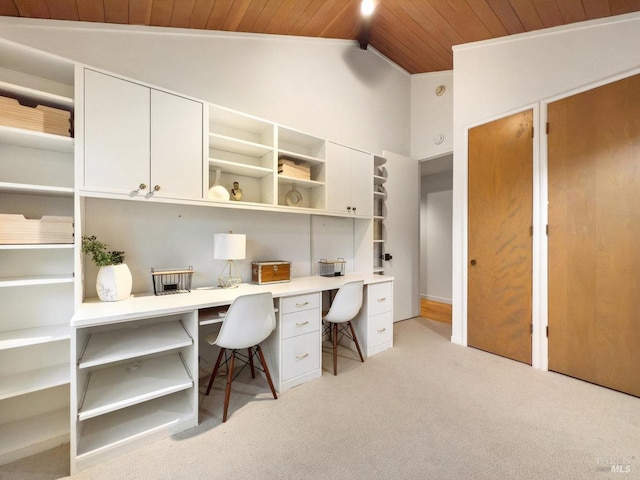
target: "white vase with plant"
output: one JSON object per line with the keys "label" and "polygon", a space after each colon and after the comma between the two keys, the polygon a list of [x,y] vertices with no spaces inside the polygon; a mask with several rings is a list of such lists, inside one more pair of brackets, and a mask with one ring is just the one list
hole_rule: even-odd
{"label": "white vase with plant", "polygon": [[96,279],[96,289],[99,299],[106,302],[123,300],[127,298],[131,295],[132,285],[132,276],[128,267],[124,262],[124,252],[120,251],[108,251],[105,243],[98,241],[95,236],[83,236],[82,245],[82,252],[91,256],[96,266],[100,267]]}

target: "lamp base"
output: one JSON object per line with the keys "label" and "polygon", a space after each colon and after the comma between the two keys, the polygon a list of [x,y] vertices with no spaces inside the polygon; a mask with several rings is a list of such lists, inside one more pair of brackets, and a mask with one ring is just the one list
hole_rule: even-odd
{"label": "lamp base", "polygon": [[220,288],[237,288],[238,286],[241,282],[241,277],[237,276],[221,276],[219,277],[218,278],[218,284]]}

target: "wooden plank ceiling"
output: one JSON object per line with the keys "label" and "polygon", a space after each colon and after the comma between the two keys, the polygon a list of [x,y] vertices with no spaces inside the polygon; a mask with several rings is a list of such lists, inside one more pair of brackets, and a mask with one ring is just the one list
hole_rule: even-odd
{"label": "wooden plank ceiling", "polygon": [[[370,23],[369,45],[410,73],[420,73],[453,69],[452,46],[460,44],[599,18],[640,11],[640,0],[377,0],[377,7]],[[261,33],[358,40],[361,30],[359,11],[360,0],[0,0],[0,15],[62,20]]]}

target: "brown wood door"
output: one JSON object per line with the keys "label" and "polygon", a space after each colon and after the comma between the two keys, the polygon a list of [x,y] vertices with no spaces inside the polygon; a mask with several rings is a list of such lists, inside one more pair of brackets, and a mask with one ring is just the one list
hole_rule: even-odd
{"label": "brown wood door", "polygon": [[468,267],[468,314],[467,337],[468,345],[531,365],[532,248],[533,162],[533,112],[529,110],[469,130]]}
{"label": "brown wood door", "polygon": [[549,369],[640,397],[640,74],[551,104],[548,108],[549,130],[548,138],[549,224]]}

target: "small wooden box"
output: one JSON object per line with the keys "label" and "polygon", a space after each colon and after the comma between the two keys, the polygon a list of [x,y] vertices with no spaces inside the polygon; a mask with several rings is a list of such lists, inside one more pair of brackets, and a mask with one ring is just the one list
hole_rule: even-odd
{"label": "small wooden box", "polygon": [[71,115],[69,111],[59,109],[42,105],[31,107],[22,105],[15,99],[3,96],[0,96],[0,125],[15,128],[26,129],[51,134],[69,137],[71,134]]}
{"label": "small wooden box", "polygon": [[48,216],[44,216],[40,219],[28,219],[19,214],[0,214],[0,244],[70,244],[74,242],[73,225],[73,217]]}
{"label": "small wooden box", "polygon": [[289,282],[291,279],[291,262],[285,261],[269,261],[267,262],[252,262],[252,282],[258,284],[281,283]]}

